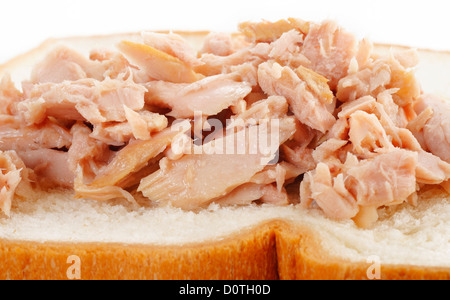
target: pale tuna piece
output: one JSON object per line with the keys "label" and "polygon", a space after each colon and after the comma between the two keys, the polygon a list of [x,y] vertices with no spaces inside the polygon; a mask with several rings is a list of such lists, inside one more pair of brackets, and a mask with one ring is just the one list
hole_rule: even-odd
{"label": "pale tuna piece", "polygon": [[127,143],[132,139],[143,140],[149,140],[152,134],[156,133],[165,129],[168,125],[168,119],[163,115],[144,110],[136,112],[125,106],[124,107],[125,115],[127,120],[124,122],[113,122],[94,124],[93,131],[90,136],[95,139],[103,142],[109,145],[117,146],[121,146]]}
{"label": "pale tuna piece", "polygon": [[91,134],[91,137],[97,140],[113,146],[123,146],[133,138],[133,132],[131,127],[128,122],[109,122],[107,123],[101,123],[94,125],[93,130]]}
{"label": "pale tuna piece", "polygon": [[298,75],[293,70],[288,67],[283,67],[275,62],[267,62],[259,65],[258,72],[258,81],[263,91],[272,96],[278,95],[283,96],[287,99],[292,111],[299,121],[319,131],[324,133],[332,127],[336,120],[329,110],[326,104],[328,100],[314,94],[307,84],[307,83],[300,79]]}
{"label": "pale tuna piece", "polygon": [[169,128],[155,135],[148,140],[138,140],[130,143],[118,152],[112,159],[98,174],[94,181],[89,186],[93,188],[101,188],[109,186],[113,186],[124,180],[129,176],[145,167],[149,161],[157,156],[165,150],[179,133],[178,131]]}
{"label": "pale tuna piece", "polygon": [[137,206],[134,197],[130,193],[123,189],[119,187],[115,186],[95,187],[89,186],[84,183],[84,179],[82,167],[78,166],[76,173],[77,175],[74,182],[74,188],[75,194],[74,198],[78,199],[82,198],[95,200],[100,201],[106,201],[118,199],[125,199],[129,202]]}
{"label": "pale tuna piece", "polygon": [[22,180],[22,173],[25,172],[25,166],[14,151],[8,151],[4,152],[0,151],[0,209],[5,215],[9,217],[13,200],[17,190]]}
{"label": "pale tuna piece", "polygon": [[67,129],[49,120],[47,120],[41,124],[24,127],[16,126],[18,124],[6,124],[0,127],[0,150],[4,151],[7,150],[14,150],[23,151],[33,149],[47,148],[49,149],[54,148],[58,149],[69,148],[72,143],[72,136]]}
{"label": "pale tuna piece", "polygon": [[346,161],[336,173],[326,163],[318,163],[316,170],[306,173],[300,187],[301,206],[307,208],[314,200],[328,217],[335,219],[353,219],[360,227],[368,227],[378,219],[376,208],[387,205],[394,205],[409,201],[410,197],[416,192],[416,169],[418,165],[418,153],[406,150],[396,149],[385,154],[378,155],[374,158],[360,161],[353,155],[348,153]]}
{"label": "pale tuna piece", "polygon": [[185,62],[174,56],[147,45],[127,41],[123,41],[118,46],[119,50],[133,63],[138,66],[141,70],[146,72],[148,76],[156,80],[160,80],[177,83],[191,83],[203,78],[203,76],[197,73]]}
{"label": "pale tuna piece", "polygon": [[420,144],[423,150],[428,151],[427,146],[426,146],[423,134],[423,129],[434,113],[432,108],[430,107],[426,107],[428,108],[422,110],[408,123],[406,127],[414,136]]}
{"label": "pale tuna piece", "polygon": [[259,100],[251,105],[250,107],[239,114],[236,117],[232,116],[232,119],[240,119],[244,121],[254,120],[257,121],[267,119],[280,119],[287,115],[288,111],[288,104],[285,97],[279,96],[271,96],[266,99]]}
{"label": "pale tuna piece", "polygon": [[318,136],[318,132],[314,130],[297,120],[296,121],[296,131],[291,141],[286,142],[290,146],[292,145],[296,147],[306,147],[311,144],[312,141]]}
{"label": "pale tuna piece", "polygon": [[432,154],[425,151],[418,151],[418,162],[416,170],[416,174],[417,182],[427,184],[440,184],[447,181],[450,177],[450,164],[442,160],[438,157]]}
{"label": "pale tuna piece", "polygon": [[259,200],[263,203],[268,203],[280,206],[289,204],[289,200],[286,191],[278,191],[274,185],[270,184],[264,185],[265,184],[246,183],[236,188],[226,195],[222,197],[216,199],[211,202],[216,203],[222,206],[226,206],[247,205],[251,204],[255,201]]}
{"label": "pale tuna piece", "polygon": [[416,191],[416,170],[418,162],[418,153],[400,149],[395,149],[388,153],[378,155],[373,159],[360,161],[358,165],[348,169],[346,174],[353,179],[348,181],[348,185],[349,189],[356,197],[358,205],[367,206],[374,206],[378,207],[386,205],[400,204],[407,200],[408,197]]}
{"label": "pale tuna piece", "polygon": [[360,69],[362,69],[368,65],[372,60],[372,58],[371,58],[374,46],[372,42],[366,38],[363,38],[359,43],[358,47],[357,48],[357,52],[354,59],[355,59],[356,65],[355,67],[352,71],[350,66],[349,70],[349,74],[357,72]]}
{"label": "pale tuna piece", "polygon": [[149,32],[143,32],[141,35],[145,44],[175,57],[176,57],[190,66],[196,66],[202,63],[197,59],[197,54],[188,42],[179,35],[178,34],[170,33],[169,34]]}
{"label": "pale tuna piece", "polygon": [[23,101],[19,105],[19,109],[26,121],[31,124],[37,124],[43,121],[47,116],[69,120],[88,121],[93,124],[115,121],[121,122],[126,120],[123,104],[133,110],[141,110],[144,106],[144,96],[147,89],[129,80],[125,81],[116,79],[107,79],[103,81],[97,81],[93,79],[85,79],[74,82],[52,83],[37,85],[31,90],[31,99]]}
{"label": "pale tuna piece", "polygon": [[321,24],[312,24],[305,39],[301,53],[311,62],[310,68],[330,80],[329,84],[332,89],[335,89],[340,79],[346,76],[348,71],[351,60],[356,55],[357,46],[357,42],[354,36],[340,28],[335,22],[330,21],[326,21]]}
{"label": "pale tuna piece", "polygon": [[355,72],[349,74],[340,80],[337,89],[336,97],[343,102],[352,101],[361,97],[369,95],[375,97],[380,93],[386,90],[393,89],[397,89],[393,95],[395,103],[401,106],[405,106],[413,102],[420,94],[420,85],[415,75],[414,64],[417,63],[416,57],[417,53],[414,51],[408,51],[397,53],[390,53],[389,58],[381,57],[368,62],[364,67]]}
{"label": "pale tuna piece", "polygon": [[262,42],[266,43],[273,42],[280,38],[283,33],[290,31],[294,29],[304,34],[308,33],[310,26],[308,22],[303,21],[299,19],[290,18],[286,20],[283,19],[275,22],[266,21],[256,22],[244,22],[240,23],[238,27],[240,32],[242,32],[247,39],[252,42]]}
{"label": "pale tuna piece", "polygon": [[389,65],[391,69],[391,80],[386,89],[400,89],[393,95],[395,103],[402,107],[412,103],[421,95],[421,86],[415,74],[415,67],[418,62],[418,55],[417,50],[408,50],[396,53],[391,52],[389,58]]}
{"label": "pale tuna piece", "polygon": [[124,109],[127,120],[129,124],[134,137],[139,140],[149,140],[151,137],[151,133],[160,131],[166,128],[168,124],[167,118],[163,115],[158,114],[154,113],[148,111],[136,112],[124,105]]}
{"label": "pale tuna piece", "polygon": [[102,167],[106,165],[112,155],[112,151],[110,151],[108,145],[90,137],[91,131],[87,126],[82,123],[77,123],[72,126],[71,133],[73,136],[72,145],[68,152],[68,162],[70,169],[74,174],[77,170],[78,166],[81,166],[83,171],[83,177],[91,179],[97,175]]}
{"label": "pale tuna piece", "polygon": [[201,53],[207,53],[212,54],[218,56],[226,56],[231,55],[234,51],[232,39],[230,34],[214,32],[207,34],[204,40],[202,50],[201,48]]}
{"label": "pale tuna piece", "polygon": [[238,101],[246,97],[252,91],[252,87],[250,83],[241,81],[231,74],[211,76],[191,84],[178,84],[162,81],[154,81],[146,84],[148,91],[146,95],[146,103],[169,108],[173,110],[167,115],[179,118],[193,118],[196,112],[201,112],[205,116],[210,116],[215,115],[232,105],[236,105]]}
{"label": "pale tuna piece", "polygon": [[269,44],[263,43],[258,44],[254,45],[240,49],[233,53],[227,56],[220,56],[212,54],[206,53],[202,54],[200,58],[203,64],[195,68],[196,72],[200,73],[206,76],[211,76],[231,72],[232,68],[244,64],[249,63],[256,66],[265,61],[269,59],[269,54],[272,48]]}
{"label": "pale tuna piece", "polygon": [[303,169],[299,168],[292,164],[285,161],[283,161],[275,165],[270,165],[265,167],[264,170],[256,174],[251,178],[250,182],[258,184],[267,184],[276,183],[277,189],[281,191],[285,183],[291,181],[289,180],[294,179],[305,172]]}
{"label": "pale tuna piece", "polygon": [[295,71],[298,77],[307,85],[309,90],[321,101],[321,103],[329,105],[327,108],[330,112],[333,112],[335,107],[336,106],[332,105],[334,96],[328,85],[328,79],[315,72],[310,69],[300,66]]}
{"label": "pale tuna piece", "polygon": [[324,140],[331,139],[348,140],[348,136],[349,128],[348,119],[344,117],[345,118],[339,118],[323,138],[326,139]]}
{"label": "pale tuna piece", "polygon": [[[198,154],[186,155],[175,161],[166,161],[159,171],[142,180],[138,190],[142,192],[149,200],[171,205],[185,209],[195,209],[208,204],[214,199],[225,195],[237,187],[247,182],[257,173],[262,171],[270,160],[274,158],[275,152],[264,154],[256,145],[255,141],[251,141],[255,136],[249,137],[250,127],[243,131],[245,139],[237,139],[237,145],[232,149],[227,149],[229,154]],[[280,144],[284,143],[295,131],[295,123],[290,117],[280,120],[279,128],[274,132],[266,126],[258,125],[256,129],[260,136],[266,138],[275,134],[279,137],[277,145],[271,145],[272,150],[276,150]],[[234,140],[239,136],[239,132],[216,140],[216,144],[227,145],[226,138]],[[243,145],[242,154],[237,154],[239,148]]]}
{"label": "pale tuna piece", "polygon": [[405,112],[404,108],[398,106],[394,101],[393,95],[397,92],[397,89],[390,89],[392,90],[387,90],[378,94],[377,98],[377,102],[383,107],[384,111],[392,121],[396,127],[403,128],[407,126],[408,122],[408,117]]}
{"label": "pale tuna piece", "polygon": [[17,111],[17,104],[24,99],[23,94],[16,88],[9,75],[5,75],[0,82],[0,103],[3,103],[0,107],[0,115],[14,115]]}
{"label": "pale tuna piece", "polygon": [[340,106],[340,111],[338,114],[338,118],[341,119],[348,118],[354,113],[358,111],[363,111],[368,113],[372,113],[375,109],[376,104],[376,100],[374,97],[370,96],[365,96],[356,100],[348,102],[345,103]]}
{"label": "pale tuna piece", "polygon": [[48,186],[58,186],[72,188],[73,186],[75,175],[69,166],[69,162],[68,153],[51,149],[46,149],[42,148],[42,149],[19,151],[17,151],[18,156],[20,157],[28,168],[34,170],[41,185]]}
{"label": "pale tuna piece", "polygon": [[282,34],[282,36],[271,44],[271,52],[269,53],[269,57],[284,65],[287,65],[296,68],[302,65],[309,65],[310,61],[302,54],[300,52],[301,46],[303,43],[303,35],[296,30],[292,30]]}
{"label": "pale tuna piece", "polygon": [[419,108],[419,113],[427,109],[428,107],[432,109],[433,113],[427,120],[423,128],[423,141],[426,147],[429,151],[443,160],[450,163],[450,105],[443,100],[437,97],[429,95],[424,95],[419,102],[422,102],[422,108]]}
{"label": "pale tuna piece", "polygon": [[374,114],[369,114],[363,111],[356,111],[349,117],[349,141],[352,143],[354,152],[362,157],[366,158],[375,156],[380,153],[384,153],[393,150],[393,146],[385,130],[378,119]]}
{"label": "pale tuna piece", "polygon": [[329,167],[323,163],[319,163],[314,171],[307,173],[301,184],[300,189],[301,202],[303,207],[308,207],[314,200],[328,217],[339,220],[348,219],[355,217],[359,210],[356,200],[350,192],[346,189],[343,174],[339,174],[336,178],[332,178]]}
{"label": "pale tuna piece", "polygon": [[100,62],[105,71],[104,70],[103,79],[107,78],[116,79],[122,79],[126,80],[132,75],[134,80],[135,75],[138,71],[136,67],[130,64],[128,60],[120,53],[100,48],[92,50],[89,57],[92,61]]}
{"label": "pale tuna piece", "polygon": [[379,59],[365,68],[350,74],[340,80],[337,87],[337,91],[336,95],[339,100],[343,102],[353,101],[362,97],[370,95],[370,96],[375,97],[382,91],[384,91],[386,86],[391,82],[391,71],[388,64],[380,60]]}
{"label": "pale tuna piece", "polygon": [[293,165],[304,173],[313,169],[317,166],[313,158],[312,154],[314,150],[306,147],[300,147],[302,146],[292,148],[285,144],[280,147],[282,157],[288,162]]}
{"label": "pale tuna piece", "polygon": [[101,63],[92,61],[86,58],[79,53],[71,49],[64,46],[60,46],[49,53],[44,60],[34,66],[31,75],[30,81],[35,84],[44,83],[61,83],[64,81],[74,81],[87,78],[93,78],[99,80],[103,80],[103,75],[106,70]]}
{"label": "pale tuna piece", "polygon": [[331,138],[323,143],[319,146],[312,152],[312,156],[316,164],[321,163],[319,162],[325,163],[332,169],[339,167],[346,158],[346,152],[343,148],[348,144],[348,140],[342,140]]}

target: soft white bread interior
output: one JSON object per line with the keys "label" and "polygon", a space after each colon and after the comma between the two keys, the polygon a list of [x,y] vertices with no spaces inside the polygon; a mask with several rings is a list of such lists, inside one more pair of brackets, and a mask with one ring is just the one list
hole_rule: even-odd
{"label": "soft white bread interior", "polygon": [[[364,262],[373,255],[378,256],[383,264],[427,266],[450,268],[450,196],[441,189],[430,189],[420,194],[419,206],[403,205],[394,209],[384,209],[379,220],[372,229],[360,229],[351,221],[338,222],[327,218],[318,210],[303,210],[296,206],[276,207],[270,205],[221,208],[213,205],[208,209],[197,213],[184,211],[169,207],[158,208],[150,207],[143,207],[137,210],[129,208],[121,203],[103,203],[90,200],[74,200],[70,191],[56,190],[49,193],[36,194],[35,198],[14,202],[10,218],[0,218],[0,240],[16,241],[81,243],[86,242],[157,245],[178,245],[211,242],[225,239],[272,220],[282,220],[289,223],[309,227],[321,242],[323,250],[331,256],[338,257],[347,261]],[[28,76],[33,65],[41,59],[47,51],[59,44],[64,44],[86,55],[93,48],[103,47],[114,48],[116,43],[124,39],[130,40],[139,39],[139,34],[98,37],[84,37],[50,40],[34,50],[18,57],[0,67],[0,76],[10,73],[14,82],[18,84]],[[417,74],[426,93],[434,93],[450,98],[450,53],[419,50],[420,61]],[[181,33],[194,46],[199,46],[206,33]],[[377,46],[377,51],[387,51],[391,46]]]}

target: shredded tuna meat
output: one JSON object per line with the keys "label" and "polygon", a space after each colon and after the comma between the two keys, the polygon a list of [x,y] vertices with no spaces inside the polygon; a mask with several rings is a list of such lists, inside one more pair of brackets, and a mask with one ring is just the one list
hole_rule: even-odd
{"label": "shredded tuna meat", "polygon": [[31,171],[27,169],[23,161],[20,159],[15,151],[0,151],[0,212],[8,216],[10,215],[12,203],[15,196],[20,197],[30,197],[32,192],[30,181],[33,175]]}
{"label": "shredded tuna meat", "polygon": [[314,23],[291,18],[286,20],[241,23],[237,34],[213,32],[206,36],[201,46],[197,48],[179,34],[144,32],[132,41],[122,41],[112,49],[92,48],[88,57],[65,46],[57,47],[33,67],[30,76],[22,83],[20,91],[7,75],[0,82],[0,164],[0,211],[10,216],[13,198],[30,196],[32,189],[59,186],[74,190],[74,197],[105,201],[121,199],[136,205],[144,199],[155,205],[170,205],[188,210],[199,210],[211,204],[224,206],[243,205],[297,205],[303,209],[319,209],[329,218],[340,220],[352,219],[359,227],[370,227],[378,218],[378,209],[385,206],[418,204],[421,187],[437,184],[450,193],[450,103],[436,96],[424,94],[415,75],[419,54],[414,50],[378,55],[368,39],[359,40],[332,21]]}

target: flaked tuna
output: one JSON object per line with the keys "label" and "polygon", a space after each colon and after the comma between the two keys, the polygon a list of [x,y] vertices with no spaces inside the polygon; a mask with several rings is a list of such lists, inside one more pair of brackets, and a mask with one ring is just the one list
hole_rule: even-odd
{"label": "flaked tuna", "polygon": [[146,102],[150,104],[169,108],[172,110],[168,115],[178,118],[193,118],[196,112],[200,112],[205,116],[210,116],[215,115],[233,105],[236,105],[238,101],[244,99],[252,90],[251,84],[240,80],[239,76],[225,74],[221,75],[211,76],[191,84],[178,84],[162,81],[156,81],[150,82],[146,85],[148,92],[146,95]]}
{"label": "flaked tuna", "polygon": [[423,141],[424,145],[429,151],[443,160],[450,163],[450,105],[437,97],[429,95],[425,95],[421,99],[417,109],[419,113],[426,111],[427,108],[431,108],[432,114],[429,110],[429,116],[423,125],[422,130],[418,132],[421,136],[421,140]]}
{"label": "flaked tuna", "polygon": [[124,199],[136,206],[146,199],[154,205],[172,205],[183,209],[197,210],[208,205],[285,205],[297,203],[297,196],[291,197],[292,188],[299,190],[301,208],[317,207],[328,217],[339,220],[352,219],[359,227],[369,227],[378,219],[378,208],[405,203],[416,206],[420,200],[420,189],[427,185],[439,185],[450,193],[450,105],[433,96],[424,94],[415,75],[418,58],[417,51],[411,50],[383,55],[373,54],[373,44],[366,39],[360,41],[330,20],[317,24],[295,19],[275,21],[247,22],[239,24],[240,34],[209,33],[200,49],[195,49],[180,34],[144,32],[133,41],[121,41],[115,49],[91,48],[88,57],[66,47],[57,47],[33,67],[29,78],[21,83],[20,91],[7,75],[0,82],[0,161],[0,210],[9,215],[13,197],[29,197],[35,187],[51,188],[58,186],[73,189],[76,197],[104,201]]}
{"label": "flaked tuna", "polygon": [[146,91],[144,87],[129,80],[125,81],[116,79],[108,79],[103,81],[99,81],[92,79],[83,79],[75,82],[49,83],[35,85],[31,91],[30,98],[18,104],[19,110],[26,122],[30,124],[38,124],[45,120],[46,117],[82,121],[87,121],[93,124],[116,121],[119,122],[126,120],[124,105],[134,110],[141,110],[144,106],[144,95]]}
{"label": "flaked tuna", "polygon": [[312,63],[308,67],[316,72],[329,79],[329,84],[332,89],[335,89],[340,79],[347,75],[351,60],[355,56],[357,49],[357,42],[354,36],[341,28],[334,22],[330,21],[326,21],[321,24],[312,24],[304,41],[303,47],[301,53]]}
{"label": "flaked tuna", "polygon": [[[243,154],[237,154],[239,145],[232,149],[231,154],[194,154],[185,156],[175,161],[169,161],[157,172],[142,180],[139,190],[150,200],[162,203],[169,203],[177,207],[188,209],[193,209],[208,204],[214,199],[225,195],[237,187],[249,181],[256,173],[261,172],[274,157],[274,153],[264,153],[258,149],[251,149],[256,145],[249,140],[257,137],[248,135],[250,128],[244,129],[245,141],[238,139],[239,143],[243,143]],[[295,130],[295,124],[292,119],[286,118],[281,120],[279,131],[271,131],[266,127],[259,125],[255,128],[263,137],[268,135],[279,134],[279,143],[281,144],[291,137]],[[239,132],[227,137],[234,140]],[[226,145],[226,141],[222,141],[222,145]],[[273,145],[277,149],[279,145]]]}
{"label": "flaked tuna", "polygon": [[325,103],[329,100],[328,96],[323,97],[322,92],[320,95],[316,95],[308,83],[300,79],[298,75],[291,69],[287,67],[283,67],[275,62],[267,62],[259,65],[258,72],[258,82],[264,92],[272,96],[278,95],[283,96],[287,99],[292,111],[299,121],[313,128],[322,132],[329,130],[336,120]]}
{"label": "flaked tuna", "polygon": [[144,44],[141,44],[128,41],[123,41],[118,46],[119,50],[132,62],[149,75],[149,77],[154,79],[177,83],[192,83],[202,78],[202,76],[194,71],[188,64],[176,57],[165,52]]}
{"label": "flaked tuna", "polygon": [[222,197],[216,198],[213,202],[224,206],[248,205],[255,201],[259,201],[263,203],[268,203],[276,205],[285,205],[289,204],[288,196],[285,190],[279,191],[274,185],[270,184],[263,185],[265,184],[246,183],[236,188],[226,195]]}
{"label": "flaked tuna", "polygon": [[249,41],[254,42],[272,42],[278,40],[282,35],[284,33],[294,29],[304,34],[308,33],[310,27],[310,23],[298,19],[290,18],[286,20],[281,20],[274,22],[267,21],[255,22],[243,22],[239,24],[239,30],[246,36]]}
{"label": "flaked tuna", "polygon": [[143,32],[142,37],[145,44],[175,57],[176,57],[190,66],[196,66],[202,63],[197,58],[196,53],[186,40],[184,40],[180,35],[173,33],[166,34],[162,33],[147,32]]}
{"label": "flaked tuna", "polygon": [[[17,155],[15,151],[6,151],[4,152],[0,151],[0,211],[6,215],[6,216],[10,216],[12,202],[16,194],[20,193],[20,184],[24,185],[29,184],[28,172],[24,164]],[[26,197],[26,196],[30,197],[31,195],[23,194],[24,191],[22,191],[22,196]]]}

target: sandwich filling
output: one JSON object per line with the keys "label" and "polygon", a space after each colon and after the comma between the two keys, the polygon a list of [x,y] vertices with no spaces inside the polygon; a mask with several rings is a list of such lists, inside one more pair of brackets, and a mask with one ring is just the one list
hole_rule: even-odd
{"label": "sandwich filling", "polygon": [[330,20],[317,24],[296,19],[239,24],[240,34],[210,33],[198,51],[179,35],[143,32],[140,41],[123,41],[114,49],[92,49],[88,58],[64,46],[55,48],[33,68],[28,80],[21,83],[20,91],[7,75],[0,81],[0,210],[8,217],[14,199],[26,198],[35,189],[67,188],[74,190],[74,197],[103,201],[122,199],[135,205],[168,205],[194,211],[216,204],[224,206],[257,204],[296,205],[305,209],[320,208],[326,216],[337,220],[352,219],[358,226],[369,227],[378,219],[378,208],[406,203],[416,206],[421,188],[427,185],[439,185],[450,194],[450,103],[424,92],[414,74],[419,55],[413,50],[379,55],[373,52],[373,45],[366,39],[360,41]]}

